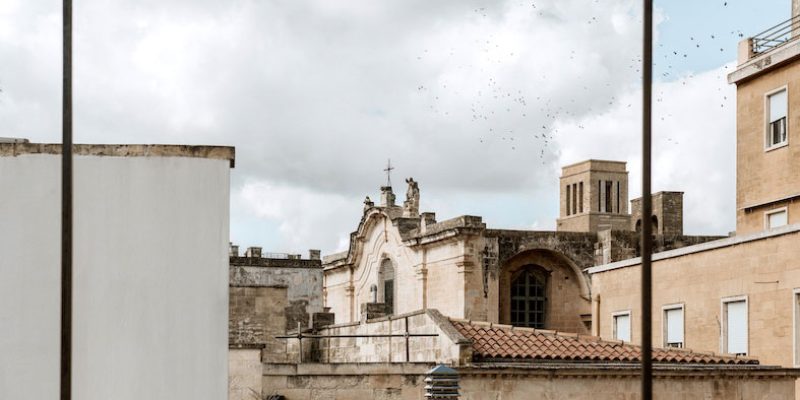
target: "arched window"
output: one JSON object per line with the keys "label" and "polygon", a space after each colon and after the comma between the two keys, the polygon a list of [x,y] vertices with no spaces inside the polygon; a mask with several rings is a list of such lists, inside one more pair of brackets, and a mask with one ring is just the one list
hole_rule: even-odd
{"label": "arched window", "polygon": [[534,268],[526,267],[513,281],[511,287],[511,324],[517,326],[537,328],[541,329],[545,327],[546,314],[546,299],[547,277],[544,272]]}
{"label": "arched window", "polygon": [[394,314],[395,282],[395,272],[392,261],[387,258],[382,261],[379,273],[379,277],[380,283],[378,287],[379,297],[378,301],[384,303],[386,306],[386,310],[387,314]]}

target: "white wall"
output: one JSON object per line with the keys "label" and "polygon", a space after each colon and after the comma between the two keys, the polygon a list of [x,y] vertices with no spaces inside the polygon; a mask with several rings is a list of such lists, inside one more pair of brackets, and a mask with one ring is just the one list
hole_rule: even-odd
{"label": "white wall", "polygon": [[[224,399],[227,394],[227,322],[229,195],[229,160],[180,157],[117,157],[75,156],[74,241],[73,397],[81,400]],[[56,399],[59,391],[60,208],[60,155],[35,154],[0,158],[0,399]]]}

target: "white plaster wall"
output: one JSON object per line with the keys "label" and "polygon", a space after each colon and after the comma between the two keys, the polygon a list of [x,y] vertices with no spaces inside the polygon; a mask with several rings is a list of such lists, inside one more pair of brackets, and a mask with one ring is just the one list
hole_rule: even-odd
{"label": "white plaster wall", "polygon": [[[193,399],[224,399],[227,392],[227,256],[229,213],[229,162],[225,160],[173,157],[113,157],[79,156],[75,158],[73,374],[73,397],[90,400]],[[0,355],[0,399],[30,399],[57,398],[59,385],[60,207],[60,155],[25,155],[14,157],[0,157]]]}

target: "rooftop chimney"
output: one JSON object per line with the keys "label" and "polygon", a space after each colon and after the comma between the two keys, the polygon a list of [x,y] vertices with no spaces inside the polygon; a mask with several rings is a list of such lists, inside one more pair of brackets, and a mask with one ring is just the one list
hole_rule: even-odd
{"label": "rooftop chimney", "polygon": [[320,260],[321,258],[321,250],[311,249],[309,251],[309,259],[312,260]]}
{"label": "rooftop chimney", "polygon": [[381,186],[381,207],[391,207],[395,206],[395,201],[396,197],[393,192],[391,186]]}

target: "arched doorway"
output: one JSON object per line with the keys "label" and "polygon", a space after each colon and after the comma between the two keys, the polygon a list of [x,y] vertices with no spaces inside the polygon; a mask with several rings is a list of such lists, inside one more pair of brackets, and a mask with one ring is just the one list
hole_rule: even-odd
{"label": "arched doorway", "polygon": [[511,298],[510,302],[511,306],[511,324],[515,326],[529,327],[543,329],[547,318],[547,274],[541,267],[534,265],[527,265],[521,269],[513,279],[511,286]]}

